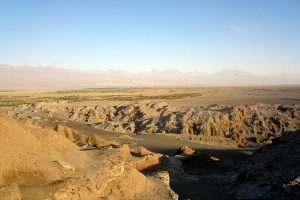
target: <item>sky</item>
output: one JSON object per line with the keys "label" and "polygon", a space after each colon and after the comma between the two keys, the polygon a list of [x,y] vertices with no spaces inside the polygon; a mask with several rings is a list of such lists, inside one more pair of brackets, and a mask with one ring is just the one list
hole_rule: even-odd
{"label": "sky", "polygon": [[141,0],[46,0],[0,0],[0,64],[56,66],[78,69],[143,71],[150,70],[164,70],[197,71],[211,73],[227,69],[241,70],[258,74],[300,73],[300,0],[294,0]]}

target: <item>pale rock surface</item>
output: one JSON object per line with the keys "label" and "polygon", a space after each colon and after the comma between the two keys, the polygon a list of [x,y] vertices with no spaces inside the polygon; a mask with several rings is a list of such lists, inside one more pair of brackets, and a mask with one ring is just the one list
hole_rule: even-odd
{"label": "pale rock surface", "polygon": [[87,105],[69,105],[58,103],[40,103],[33,105],[24,105],[10,109],[8,113],[17,118],[32,118],[38,122],[42,120],[34,116],[42,116],[46,118],[57,116],[61,119],[72,120],[89,124],[94,127],[122,133],[146,134],[153,133],[166,133],[181,134],[183,138],[193,140],[199,143],[228,146],[258,146],[269,143],[273,137],[277,137],[288,131],[294,131],[300,129],[300,109],[299,105],[277,105],[263,104],[247,105],[229,106],[213,105],[204,107],[186,108],[180,108],[170,107],[166,104],[162,103],[142,103],[125,103],[115,106]]}
{"label": "pale rock surface", "polygon": [[132,154],[136,156],[140,156],[142,157],[153,153],[144,147],[140,146],[137,147],[133,148],[132,147],[130,151],[131,153]]}

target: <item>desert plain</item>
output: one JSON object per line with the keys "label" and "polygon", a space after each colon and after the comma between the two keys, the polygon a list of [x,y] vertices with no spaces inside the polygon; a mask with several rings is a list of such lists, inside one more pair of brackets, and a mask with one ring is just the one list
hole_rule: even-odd
{"label": "desert plain", "polygon": [[255,85],[237,85],[224,87],[218,86],[188,87],[158,87],[154,88],[150,87],[125,87],[89,88],[66,88],[60,87],[49,89],[30,89],[22,90],[14,89],[0,90],[1,106],[5,106],[5,100],[10,101],[14,106],[20,101],[21,103],[57,100],[69,100],[69,102],[94,102],[104,104],[126,101],[132,101],[136,102],[148,100],[152,102],[165,102],[171,105],[182,107],[205,106],[213,104],[227,105],[250,104],[260,103],[271,104],[296,104],[300,102],[300,86],[296,84],[294,85],[263,85],[259,86]]}

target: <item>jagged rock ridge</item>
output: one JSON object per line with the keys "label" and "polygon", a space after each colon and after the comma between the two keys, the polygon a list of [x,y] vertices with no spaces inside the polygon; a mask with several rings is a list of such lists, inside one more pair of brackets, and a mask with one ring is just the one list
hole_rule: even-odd
{"label": "jagged rock ridge", "polygon": [[273,137],[277,137],[288,131],[294,131],[300,129],[300,109],[299,105],[279,105],[261,104],[249,105],[227,106],[213,105],[205,107],[189,108],[178,108],[170,107],[164,103],[140,103],[136,104],[130,103],[124,103],[120,105],[107,107],[99,105],[70,105],[62,103],[40,103],[33,105],[25,105],[11,109],[9,113],[17,118],[31,118],[38,121],[42,115],[45,118],[53,117],[87,123],[94,127],[117,132],[141,134],[160,133],[168,133],[179,134],[184,138],[199,141],[203,143],[220,144],[235,146],[256,146],[269,143]]}

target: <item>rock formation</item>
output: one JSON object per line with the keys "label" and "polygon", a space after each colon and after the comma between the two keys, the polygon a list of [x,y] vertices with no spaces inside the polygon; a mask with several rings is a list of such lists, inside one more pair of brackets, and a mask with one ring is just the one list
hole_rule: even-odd
{"label": "rock formation", "polygon": [[175,154],[176,155],[188,154],[192,154],[196,152],[195,151],[187,146],[185,145],[184,145],[180,147]]}
{"label": "rock formation", "polygon": [[180,134],[183,139],[190,139],[201,143],[208,144],[232,146],[243,146],[247,147],[254,146],[258,146],[269,143],[273,137],[277,137],[288,131],[294,131],[300,129],[300,105],[277,105],[262,104],[250,105],[228,106],[213,105],[205,107],[189,108],[178,108],[170,107],[164,103],[141,103],[135,104],[126,102],[120,105],[114,106],[89,105],[91,106],[71,105],[60,103],[40,103],[29,105],[24,105],[10,109],[8,113],[17,118],[29,118],[37,122],[50,119],[72,120],[89,124],[90,126],[116,132],[140,134],[163,133]]}
{"label": "rock formation", "polygon": [[[203,177],[208,173],[214,173],[222,169],[234,175],[229,179],[223,180],[222,193],[225,193],[224,188],[229,186],[231,192],[228,197],[232,195],[238,199],[295,199],[299,198],[299,187],[300,183],[299,172],[300,132],[287,133],[287,131],[299,129],[299,106],[261,105],[228,107],[215,105],[207,107],[184,109],[169,108],[166,104],[152,104],[122,105],[114,107],[68,105],[59,103],[42,103],[34,105],[25,105],[10,109],[8,113],[21,121],[17,122],[0,111],[0,200],[21,199],[99,199],[177,199],[178,195],[171,188],[183,196],[185,191],[179,191],[180,187],[185,185],[184,181],[202,175],[201,183],[205,184]],[[141,146],[132,146],[102,139],[97,135],[82,134],[60,123],[66,120],[73,120],[86,123],[96,127],[105,124],[112,124],[102,128],[108,130],[130,132],[137,134],[151,132],[175,133],[179,135],[210,142],[210,144],[228,140],[239,146],[250,146],[265,145],[260,148],[247,160],[239,164],[232,173],[233,163],[229,163],[224,160],[190,148],[186,146],[181,146],[173,157],[152,152]],[[42,124],[47,120],[51,121],[58,120],[54,129],[43,128],[33,124]],[[220,173],[225,179],[230,176]]]}
{"label": "rock formation", "polygon": [[299,157],[300,149],[300,134],[296,132],[293,133],[285,134],[279,138],[273,139],[271,144],[262,147],[256,151],[248,160],[241,163],[236,167],[236,171],[237,175],[234,176],[234,184],[237,185],[232,192],[236,197],[238,199],[300,199],[300,155]]}
{"label": "rock formation", "polygon": [[[74,199],[147,199],[177,199],[178,197],[171,189],[169,185],[164,181],[155,176],[149,177],[144,176],[133,164],[134,156],[131,156],[129,146],[115,143],[108,145],[109,142],[95,136],[83,135],[65,126],[57,126],[56,131],[31,125],[21,124],[12,119],[2,112],[0,112],[0,199],[5,200],[28,199],[32,200],[47,199],[63,200]],[[78,143],[84,143],[84,145],[95,148],[87,151]],[[153,157],[157,154],[151,154]]]}

